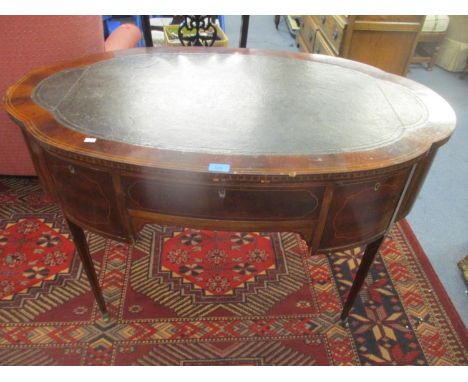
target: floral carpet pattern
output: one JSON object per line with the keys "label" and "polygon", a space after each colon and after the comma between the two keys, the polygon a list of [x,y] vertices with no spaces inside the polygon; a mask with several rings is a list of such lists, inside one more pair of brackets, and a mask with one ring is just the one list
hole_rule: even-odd
{"label": "floral carpet pattern", "polygon": [[403,221],[396,225],[384,243],[349,318],[349,327],[342,326],[338,320],[343,302],[359,263],[362,249],[309,255],[303,242],[293,233],[260,233],[218,232],[152,225],[145,226],[135,246],[119,243],[88,232],[87,237],[111,317],[109,323],[102,320],[60,210],[56,204],[42,192],[35,178],[0,177],[0,365],[468,365],[467,332],[407,223]]}

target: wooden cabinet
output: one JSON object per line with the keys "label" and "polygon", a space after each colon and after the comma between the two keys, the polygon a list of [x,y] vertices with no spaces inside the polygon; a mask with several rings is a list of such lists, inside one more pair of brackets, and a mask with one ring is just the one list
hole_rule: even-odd
{"label": "wooden cabinet", "polygon": [[389,72],[401,75],[406,75],[425,16],[386,16],[380,15],[374,16],[304,15],[301,21],[301,28],[296,38],[298,47],[305,52],[343,57],[375,66]]}

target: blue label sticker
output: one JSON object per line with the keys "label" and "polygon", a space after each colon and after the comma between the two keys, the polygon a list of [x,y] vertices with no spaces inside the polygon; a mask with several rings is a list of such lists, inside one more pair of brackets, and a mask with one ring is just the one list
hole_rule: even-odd
{"label": "blue label sticker", "polygon": [[208,167],[208,171],[213,172],[222,172],[226,173],[230,171],[230,165],[228,164],[222,164],[214,163],[210,163]]}

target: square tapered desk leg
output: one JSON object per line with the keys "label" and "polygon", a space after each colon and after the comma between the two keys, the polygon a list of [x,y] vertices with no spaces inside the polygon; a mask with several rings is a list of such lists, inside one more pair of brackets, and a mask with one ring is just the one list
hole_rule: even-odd
{"label": "square tapered desk leg", "polygon": [[349,312],[361,288],[378,251],[384,239],[384,236],[382,236],[367,245],[362,259],[350,290],[342,311],[340,318],[343,324],[347,325],[347,320]]}
{"label": "square tapered desk leg", "polygon": [[91,256],[89,250],[85,235],[83,229],[74,223],[67,219],[66,219],[73,238],[74,243],[83,265],[85,271],[91,286],[91,288],[95,297],[103,318],[106,321],[110,320],[105,303],[101,288],[100,289],[99,283]]}

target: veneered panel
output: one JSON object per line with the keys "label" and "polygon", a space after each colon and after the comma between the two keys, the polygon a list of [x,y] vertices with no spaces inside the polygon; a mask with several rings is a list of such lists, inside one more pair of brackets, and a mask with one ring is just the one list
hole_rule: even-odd
{"label": "veneered panel", "polygon": [[351,182],[338,185],[335,191],[320,247],[324,248],[344,246],[351,242],[358,243],[385,231],[390,221],[402,191],[408,172],[406,170],[389,177],[379,178],[365,182]]}
{"label": "veneered panel", "polygon": [[102,232],[107,232],[112,235],[121,237],[125,235],[122,223],[117,210],[117,203],[111,174],[75,164],[54,156],[48,155],[46,157],[49,170],[55,185],[55,193],[65,214],[83,225],[83,227],[92,227]]}
{"label": "veneered panel", "polygon": [[325,186],[318,186],[306,188],[284,189],[277,187],[232,187],[191,184],[166,181],[143,180],[134,178],[122,178],[123,186],[129,208],[145,210],[165,214],[171,214],[180,216],[199,217],[215,219],[244,220],[284,220],[317,219]]}
{"label": "veneered panel", "polygon": [[366,63],[380,68],[391,73],[403,73],[414,46],[414,40],[417,36],[413,33],[403,32],[389,32],[383,33],[379,31],[365,30],[355,30],[353,32],[349,51],[346,58]]}

